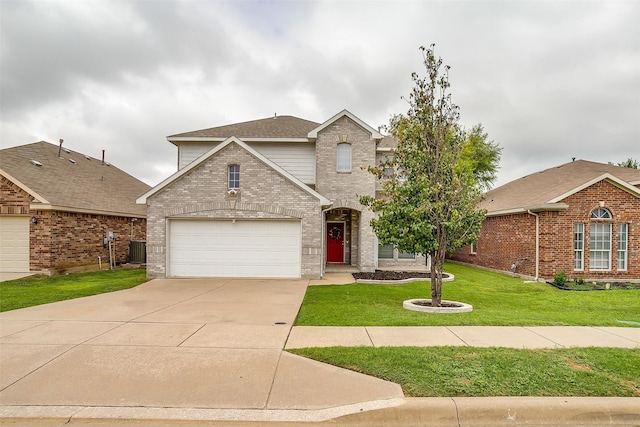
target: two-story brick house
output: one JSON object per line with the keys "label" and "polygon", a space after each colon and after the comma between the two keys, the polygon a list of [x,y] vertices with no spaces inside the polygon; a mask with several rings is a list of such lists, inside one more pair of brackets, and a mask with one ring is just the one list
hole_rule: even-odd
{"label": "two-story brick house", "polygon": [[138,203],[147,205],[148,224],[147,237],[147,269],[149,277],[186,277],[219,276],[248,277],[321,277],[328,264],[343,264],[364,271],[372,271],[381,263],[424,264],[424,259],[383,247],[380,253],[376,237],[369,224],[373,214],[358,202],[361,195],[376,195],[377,179],[365,169],[391,150],[389,139],[348,111],[343,110],[322,124],[290,116],[280,116],[173,135],[167,139],[178,147],[178,171],[138,199]]}

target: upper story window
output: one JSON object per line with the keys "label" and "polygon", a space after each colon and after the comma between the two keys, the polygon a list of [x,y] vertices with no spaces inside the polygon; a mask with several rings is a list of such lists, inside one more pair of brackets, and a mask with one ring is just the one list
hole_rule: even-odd
{"label": "upper story window", "polygon": [[352,155],[351,150],[351,144],[347,143],[341,143],[337,145],[337,172],[351,172],[351,159]]}
{"label": "upper story window", "polygon": [[240,187],[240,166],[236,164],[233,164],[228,166],[228,188],[231,189],[239,189]]}
{"label": "upper story window", "polygon": [[612,219],[611,213],[607,209],[603,208],[597,208],[592,211],[591,215],[591,219]]}

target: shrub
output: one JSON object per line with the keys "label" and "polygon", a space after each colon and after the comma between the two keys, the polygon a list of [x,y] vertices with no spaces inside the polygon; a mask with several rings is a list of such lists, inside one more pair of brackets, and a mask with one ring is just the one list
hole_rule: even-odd
{"label": "shrub", "polygon": [[565,272],[561,270],[562,271],[560,271],[554,275],[554,283],[559,286],[564,286],[567,280],[567,276]]}

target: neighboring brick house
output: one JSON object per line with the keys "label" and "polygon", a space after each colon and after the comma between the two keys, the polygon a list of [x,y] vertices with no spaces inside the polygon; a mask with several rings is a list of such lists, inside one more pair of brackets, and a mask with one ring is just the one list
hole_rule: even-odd
{"label": "neighboring brick house", "polygon": [[631,280],[640,279],[640,170],[581,160],[572,162],[523,177],[488,192],[480,206],[488,211],[476,245],[458,250],[451,258],[459,261],[538,278],[550,279],[560,271],[564,271],[569,277],[598,280],[610,279]]}
{"label": "neighboring brick house", "polygon": [[373,214],[359,203],[359,196],[375,194],[380,189],[376,178],[365,169],[373,165],[392,149],[389,139],[344,109],[322,124],[290,116],[281,116],[173,135],[167,139],[178,147],[178,172],[138,198],[138,203],[147,205],[148,220],[147,239],[147,272],[150,277],[242,276],[247,277],[321,277],[328,265],[346,265],[362,271],[371,271],[383,264],[424,264],[423,258],[383,248],[379,261],[377,240],[369,224]]}
{"label": "neighboring brick house", "polygon": [[113,232],[112,257],[115,264],[129,261],[129,240],[144,240],[146,233],[146,207],[135,204],[136,197],[148,190],[149,186],[106,162],[43,141],[0,150],[0,272],[32,272],[53,273],[80,266],[97,266],[101,260],[105,269],[109,264],[109,245],[103,240]]}

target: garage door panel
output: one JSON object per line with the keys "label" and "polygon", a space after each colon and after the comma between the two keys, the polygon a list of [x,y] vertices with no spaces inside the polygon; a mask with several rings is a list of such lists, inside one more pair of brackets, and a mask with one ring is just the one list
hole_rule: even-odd
{"label": "garage door panel", "polygon": [[171,220],[170,224],[169,251],[169,276],[181,277],[300,277],[301,250],[300,223],[296,221],[230,221]]}
{"label": "garage door panel", "polygon": [[14,217],[6,216],[0,218],[0,271],[5,272],[29,272],[29,231],[30,217]]}

